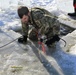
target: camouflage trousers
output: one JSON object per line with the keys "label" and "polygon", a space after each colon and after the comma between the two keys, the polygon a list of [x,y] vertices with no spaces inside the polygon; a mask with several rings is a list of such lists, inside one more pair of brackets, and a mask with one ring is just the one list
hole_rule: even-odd
{"label": "camouflage trousers", "polygon": [[30,40],[34,41],[38,41],[38,34],[36,29],[34,28],[33,28],[29,30],[28,36]]}

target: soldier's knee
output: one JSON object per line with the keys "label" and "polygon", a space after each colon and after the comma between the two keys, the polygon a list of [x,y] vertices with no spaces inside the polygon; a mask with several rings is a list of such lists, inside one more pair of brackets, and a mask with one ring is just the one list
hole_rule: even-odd
{"label": "soldier's knee", "polygon": [[38,41],[37,33],[36,33],[34,29],[30,30],[30,31],[28,36],[30,40],[34,41]]}

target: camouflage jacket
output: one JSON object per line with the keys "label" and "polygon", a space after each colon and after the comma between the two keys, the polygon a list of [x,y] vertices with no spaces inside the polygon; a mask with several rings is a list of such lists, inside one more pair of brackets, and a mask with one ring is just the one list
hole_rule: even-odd
{"label": "camouflage jacket", "polygon": [[[40,31],[41,34],[45,34],[46,36],[50,37],[56,34],[59,34],[60,29],[59,20],[58,22],[57,17],[53,16],[51,13],[44,9],[40,8],[33,8],[31,9],[31,13],[30,22],[27,24],[32,24],[36,29]],[[24,33],[26,35],[28,35],[28,29],[29,29],[28,25],[26,25],[22,23],[23,34]]]}

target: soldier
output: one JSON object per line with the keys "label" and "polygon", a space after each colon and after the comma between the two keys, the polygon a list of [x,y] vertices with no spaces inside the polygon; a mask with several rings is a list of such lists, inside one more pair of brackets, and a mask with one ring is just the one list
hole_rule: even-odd
{"label": "soldier", "polygon": [[73,0],[74,12],[75,13],[68,13],[69,16],[74,16],[72,17],[76,16],[76,0]]}
{"label": "soldier", "polygon": [[[53,16],[51,13],[44,9],[40,8],[32,8],[29,12],[29,10],[26,6],[22,6],[18,8],[18,14],[21,20],[23,33],[23,37],[18,39],[18,42],[23,43],[23,42],[27,42],[27,39],[28,35],[29,35],[29,38],[33,40],[38,40],[40,34],[42,37],[43,35],[46,36],[47,41],[44,43],[48,46],[49,46],[57,41],[58,41],[61,39],[58,37],[60,32],[60,28],[59,21],[58,22],[57,17]],[[35,28],[32,28],[32,32],[31,30],[30,33],[28,34],[29,29],[29,25],[31,25]],[[40,41],[43,41],[43,38],[40,37]]]}

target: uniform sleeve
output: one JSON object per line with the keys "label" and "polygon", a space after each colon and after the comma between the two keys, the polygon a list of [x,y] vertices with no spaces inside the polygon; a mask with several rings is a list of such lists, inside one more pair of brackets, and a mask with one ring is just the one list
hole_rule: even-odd
{"label": "uniform sleeve", "polygon": [[29,25],[24,23],[22,23],[22,33],[23,35],[28,36]]}
{"label": "uniform sleeve", "polygon": [[[40,16],[41,18],[37,20],[36,19],[36,24],[38,24],[40,28],[39,29],[41,34],[45,34],[46,35],[50,37],[53,36],[53,23],[51,17],[47,16],[49,15],[44,15],[44,13],[42,18],[41,15],[42,17],[41,13]],[[39,17],[38,16],[38,18],[39,18]],[[49,36],[49,35],[50,35],[51,36]]]}

